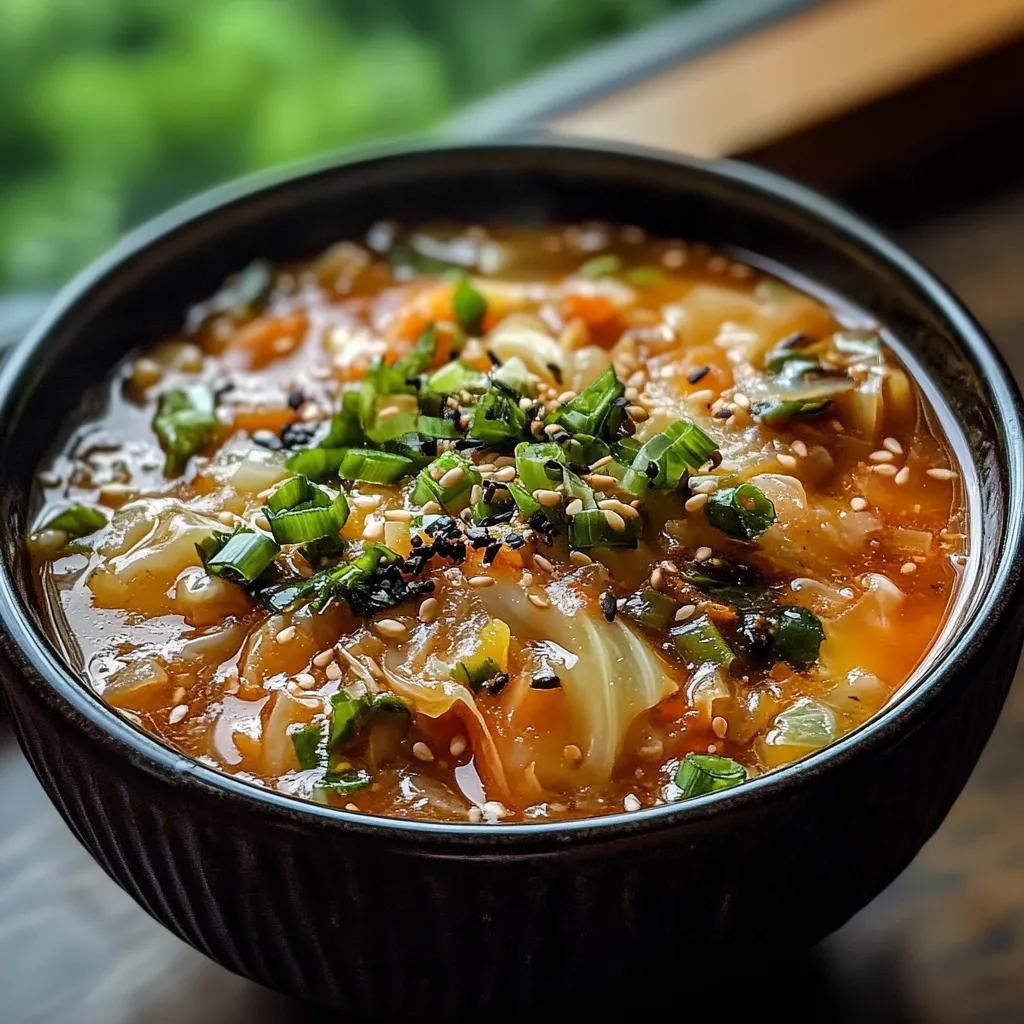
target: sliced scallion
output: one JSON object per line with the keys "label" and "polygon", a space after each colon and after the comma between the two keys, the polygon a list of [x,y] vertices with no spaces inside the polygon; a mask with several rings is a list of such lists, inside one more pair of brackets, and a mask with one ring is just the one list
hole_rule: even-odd
{"label": "sliced scallion", "polygon": [[331,772],[326,774],[320,785],[321,789],[347,796],[368,788],[372,782],[372,777],[366,769],[355,769],[339,773]]}
{"label": "sliced scallion", "polygon": [[65,509],[45,524],[43,529],[58,530],[62,532],[71,540],[86,536],[97,531],[107,524],[108,518],[103,512],[98,509],[80,504],[75,504]]}
{"label": "sliced scallion", "polygon": [[426,380],[426,387],[429,391],[444,395],[457,394],[461,391],[484,392],[489,386],[488,375],[459,360],[454,360],[436,371]]}
{"label": "sliced scallion", "polygon": [[297,475],[284,483],[272,494],[263,510],[275,539],[280,544],[301,544],[338,535],[348,518],[349,508],[344,493],[340,491],[335,498],[303,476]]}
{"label": "sliced scallion", "polygon": [[336,472],[341,479],[346,480],[382,483],[390,483],[409,473],[413,468],[411,460],[401,455],[389,452],[366,449],[349,448],[340,450],[340,457]]}
{"label": "sliced scallion", "polygon": [[776,521],[776,512],[773,504],[758,487],[748,482],[733,488],[720,490],[710,496],[704,507],[704,515],[707,522],[733,539],[753,541],[762,536]]}
{"label": "sliced scallion", "polygon": [[489,447],[502,447],[514,444],[521,440],[527,428],[527,414],[519,405],[520,395],[495,377],[489,390],[475,406],[472,424],[469,431],[469,437],[482,441]]}
{"label": "sliced scallion", "polygon": [[771,658],[788,663],[795,668],[805,668],[818,660],[820,647],[826,637],[819,618],[805,607],[791,606],[784,608],[775,616],[771,617],[769,629],[771,640],[769,652]]}
{"label": "sliced scallion", "polygon": [[699,665],[711,664],[720,668],[725,668],[734,660],[734,655],[715,624],[706,614],[701,614],[671,629],[671,635],[677,649],[687,664]]}
{"label": "sliced scallion", "polygon": [[266,535],[239,525],[232,534],[217,532],[196,545],[196,549],[208,574],[244,584],[251,584],[268,568],[280,550],[279,546]]}
{"label": "sliced scallion", "polygon": [[828,410],[832,403],[832,398],[825,398],[812,400],[798,400],[774,399],[755,402],[752,407],[752,412],[755,417],[768,424],[775,424],[785,422],[793,419],[813,417],[821,414]]}
{"label": "sliced scallion", "polygon": [[217,425],[215,410],[215,397],[211,388],[204,384],[192,384],[180,389],[166,391],[159,396],[158,407],[153,422],[153,428],[166,455],[165,473],[170,476],[181,472],[190,457],[207,445],[213,438]]}
{"label": "sliced scallion", "polygon": [[718,755],[687,753],[681,762],[676,774],[675,782],[681,791],[681,798],[689,798],[734,787],[747,780],[747,771],[742,765],[730,758]]}
{"label": "sliced scallion", "polygon": [[622,547],[633,548],[637,547],[640,520],[636,518],[627,519],[620,516],[624,524],[623,529],[616,529],[603,510],[594,508],[585,510],[569,517],[568,541],[571,548],[582,550],[595,547]]}
{"label": "sliced scallion", "polygon": [[691,420],[679,419],[672,423],[665,431],[650,438],[637,450],[623,478],[623,486],[629,493],[643,494],[647,488],[660,491],[671,491],[678,487],[690,469],[696,469],[705,464],[717,449],[717,443]]}
{"label": "sliced scallion", "polygon": [[594,279],[614,275],[622,269],[622,260],[614,254],[604,254],[595,257],[585,263],[579,268],[578,273],[582,276]]}
{"label": "sliced scallion", "polygon": [[546,418],[546,425],[559,424],[572,435],[583,434],[593,437],[612,436],[623,422],[626,414],[617,403],[624,395],[625,387],[618,378],[613,367],[609,367],[594,382],[570,401],[551,412]]}
{"label": "sliced scallion", "polygon": [[470,494],[473,486],[481,482],[481,475],[470,462],[455,451],[447,451],[418,473],[411,500],[416,504],[423,505],[432,500],[443,506],[447,511],[455,513],[466,507],[470,501]]}
{"label": "sliced scallion", "polygon": [[567,462],[564,450],[558,445],[552,442],[540,443],[523,443],[519,444],[515,450],[515,459],[518,480],[530,494],[537,490],[553,488],[562,480],[562,467]]}
{"label": "sliced scallion", "polygon": [[323,730],[320,724],[313,723],[308,725],[293,728],[289,733],[297,759],[301,769],[306,770],[318,767],[321,760],[321,746]]}
{"label": "sliced scallion", "polygon": [[654,629],[665,629],[673,623],[675,613],[679,607],[679,603],[667,595],[650,587],[646,587],[628,598],[623,610],[642,625]]}
{"label": "sliced scallion", "polygon": [[456,320],[463,329],[470,335],[480,335],[483,321],[487,311],[487,303],[485,298],[470,282],[467,277],[462,277],[457,285],[453,297],[453,309]]}

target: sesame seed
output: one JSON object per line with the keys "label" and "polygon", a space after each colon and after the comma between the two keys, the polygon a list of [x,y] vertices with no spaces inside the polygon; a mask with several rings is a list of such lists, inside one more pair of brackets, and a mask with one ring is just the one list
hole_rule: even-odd
{"label": "sesame seed", "polygon": [[720,716],[715,716],[712,720],[711,726],[714,733],[717,738],[724,739],[727,733],[728,727],[728,723],[726,719]]}
{"label": "sesame seed", "polygon": [[655,590],[659,590],[663,584],[663,574],[659,567],[651,572],[650,583],[651,587]]}
{"label": "sesame seed", "polygon": [[577,566],[585,566],[593,563],[589,555],[582,551],[575,550],[570,552],[569,559],[571,563]]}
{"label": "sesame seed", "polygon": [[364,510],[376,509],[382,502],[382,496],[378,495],[361,495],[352,499],[352,504],[357,508]]}
{"label": "sesame seed", "polygon": [[557,402],[560,404],[564,404],[577,397],[576,392],[572,390],[566,390],[557,396]]}
{"label": "sesame seed", "polygon": [[287,626],[279,631],[276,635],[275,639],[278,644],[286,644],[294,639],[297,631],[295,626]]}
{"label": "sesame seed", "polygon": [[577,498],[570,501],[565,510],[566,515],[570,516],[574,516],[583,511],[583,505],[582,500]]}
{"label": "sesame seed", "polygon": [[372,516],[367,518],[363,528],[362,535],[363,539],[370,541],[376,541],[382,539],[385,531],[384,526],[384,520],[378,517]]}
{"label": "sesame seed", "polygon": [[926,475],[937,480],[947,481],[952,479],[955,475],[952,471],[946,468],[938,467],[934,467],[926,470]]}
{"label": "sesame seed", "polygon": [[478,588],[485,588],[494,585],[495,580],[492,576],[484,575],[478,575],[469,578],[467,582],[471,587]]}
{"label": "sesame seed", "polygon": [[900,570],[903,575],[911,575],[917,571],[917,566],[914,562],[908,561],[903,564]]}
{"label": "sesame seed", "polygon": [[483,497],[483,489],[481,485],[476,484],[471,488],[470,499],[473,504],[475,504],[481,501]]}
{"label": "sesame seed", "polygon": [[185,686],[177,686],[173,692],[171,698],[172,704],[179,704],[183,702],[187,693]]}
{"label": "sesame seed", "polygon": [[496,468],[495,464],[492,462],[487,462],[478,464],[477,463],[476,469],[482,474],[490,474],[494,472]]}
{"label": "sesame seed", "polygon": [[538,608],[547,608],[551,606],[551,601],[545,594],[535,593],[528,594],[528,600]]}
{"label": "sesame seed", "polygon": [[309,673],[300,673],[295,676],[295,682],[302,690],[309,690],[315,688],[317,684],[314,676]]}
{"label": "sesame seed", "polygon": [[396,522],[411,523],[414,517],[413,511],[403,509],[392,509],[385,511],[384,516],[385,520],[392,522]]}
{"label": "sesame seed", "polygon": [[542,438],[544,435],[543,425],[541,421],[536,419],[531,421],[529,429],[532,435],[538,438]]}
{"label": "sesame seed", "polygon": [[870,452],[869,459],[874,462],[883,463],[893,462],[894,457],[893,452],[883,449]]}
{"label": "sesame seed", "polygon": [[168,721],[170,725],[175,725],[181,722],[187,715],[189,711],[189,707],[184,704],[178,704],[169,711]]}
{"label": "sesame seed", "polygon": [[887,463],[881,463],[871,467],[872,471],[880,475],[887,476],[895,476],[897,472],[896,467]]}
{"label": "sesame seed", "polygon": [[563,750],[563,758],[566,763],[571,766],[577,766],[582,763],[583,757],[582,751],[578,745],[574,744],[567,744]]}
{"label": "sesame seed", "polygon": [[374,627],[380,635],[388,638],[404,640],[408,637],[408,630],[405,624],[399,620],[390,618],[385,618],[375,622]]}
{"label": "sesame seed", "polygon": [[696,561],[702,562],[712,557],[713,552],[711,548],[707,546],[702,546],[697,549],[694,557]]}
{"label": "sesame seed", "polygon": [[614,461],[612,455],[607,455],[592,463],[589,468],[593,472],[594,472]]}
{"label": "sesame seed", "polygon": [[441,487],[446,489],[455,487],[461,482],[464,476],[464,469],[460,466],[456,466],[444,473],[440,478],[438,482]]}
{"label": "sesame seed", "polygon": [[522,397],[519,402],[519,406],[522,411],[529,411],[533,404],[533,400],[527,397]]}
{"label": "sesame seed", "polygon": [[699,493],[691,497],[685,502],[684,507],[688,512],[695,512],[702,508],[710,498],[707,493]]}
{"label": "sesame seed", "polygon": [[508,483],[514,480],[516,476],[516,471],[514,466],[506,466],[496,470],[493,474],[492,479],[498,482]]}
{"label": "sesame seed", "polygon": [[428,597],[420,605],[418,611],[418,618],[420,622],[427,623],[431,622],[436,619],[440,611],[440,603],[436,597]]}
{"label": "sesame seed", "polygon": [[632,813],[640,810],[642,806],[640,801],[634,794],[630,793],[624,798],[623,805],[625,811]]}
{"label": "sesame seed", "polygon": [[450,742],[449,747],[450,754],[455,757],[461,756],[465,751],[467,747],[467,738],[460,734],[453,737]]}
{"label": "sesame seed", "polygon": [[254,518],[254,525],[261,530],[269,530],[269,522],[264,514],[260,513]]}
{"label": "sesame seed", "polygon": [[624,518],[617,512],[611,509],[604,509],[603,513],[608,525],[616,532],[624,532],[626,528],[626,523]]}
{"label": "sesame seed", "polygon": [[336,662],[332,662],[328,664],[325,670],[325,674],[328,680],[333,681],[339,681],[344,673],[340,665]]}
{"label": "sesame seed", "polygon": [[678,622],[682,622],[686,621],[696,613],[696,606],[692,604],[687,604],[680,607],[675,613],[674,620]]}
{"label": "sesame seed", "polygon": [[560,424],[554,423],[548,425],[543,428],[543,432],[549,436],[560,432],[564,429]]}
{"label": "sesame seed", "polygon": [[421,509],[421,513],[425,515],[442,513],[442,509],[441,505],[435,501],[431,500],[424,504]]}
{"label": "sesame seed", "polygon": [[749,410],[751,407],[750,399],[743,393],[738,392],[733,395],[732,400],[734,405],[745,411]]}
{"label": "sesame seed", "polygon": [[233,513],[225,510],[219,513],[217,518],[222,524],[231,526],[234,521],[235,517]]}
{"label": "sesame seed", "polygon": [[626,407],[626,413],[633,422],[645,422],[649,417],[649,413],[644,407],[637,405],[630,405]]}
{"label": "sesame seed", "polygon": [[711,402],[715,397],[714,392],[709,389],[702,389],[687,396],[687,401],[696,404],[706,404]]}
{"label": "sesame seed", "polygon": [[709,479],[692,486],[691,489],[694,493],[708,495],[717,491],[719,485],[717,480]]}
{"label": "sesame seed", "polygon": [[354,811],[359,811],[360,809],[356,803],[350,802],[345,805],[345,809],[351,812]]}
{"label": "sesame seed", "polygon": [[585,479],[595,490],[608,490],[614,488],[618,482],[615,477],[609,475],[599,474],[591,474]]}
{"label": "sesame seed", "polygon": [[655,738],[645,743],[639,750],[640,757],[649,761],[660,761],[664,755],[664,743],[659,739]]}
{"label": "sesame seed", "polygon": [[860,496],[856,496],[850,500],[851,508],[856,511],[862,511],[868,508],[868,503],[866,499]]}
{"label": "sesame seed", "polygon": [[539,554],[535,554],[533,558],[534,567],[544,572],[550,574],[554,572],[554,568],[551,562],[545,557]]}
{"label": "sesame seed", "polygon": [[470,823],[480,823],[483,817],[481,808],[477,806],[471,806],[467,812],[467,818]]}
{"label": "sesame seed", "polygon": [[895,455],[899,455],[903,453],[903,449],[899,441],[892,437],[886,437],[883,441],[883,447]]}
{"label": "sesame seed", "polygon": [[334,650],[329,648],[317,654],[312,660],[313,666],[320,668],[325,668],[330,662],[334,660]]}
{"label": "sesame seed", "polygon": [[791,469],[795,468],[796,464],[796,459],[791,455],[783,453],[777,454],[777,460],[784,468]]}
{"label": "sesame seed", "polygon": [[808,450],[805,443],[801,439],[796,439],[791,444],[792,451],[798,456],[802,458],[806,457],[808,453]]}
{"label": "sesame seed", "polygon": [[544,507],[552,508],[556,506],[561,502],[562,498],[561,494],[557,491],[546,489],[540,489],[533,492],[533,498]]}
{"label": "sesame seed", "polygon": [[413,755],[419,760],[425,762],[431,762],[435,759],[433,753],[428,745],[422,741],[417,741],[413,744],[412,751]]}
{"label": "sesame seed", "polygon": [[396,405],[390,405],[378,411],[377,416],[378,420],[385,420],[391,418],[400,412],[400,408]]}

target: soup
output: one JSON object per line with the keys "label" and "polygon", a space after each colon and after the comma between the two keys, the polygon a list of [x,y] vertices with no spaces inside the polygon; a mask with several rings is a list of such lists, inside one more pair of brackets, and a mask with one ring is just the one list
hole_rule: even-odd
{"label": "soup", "polygon": [[256,261],[186,314],[180,334],[129,355],[68,428],[62,448],[38,474],[38,514],[27,542],[46,619],[71,668],[120,713],[188,756],[261,786],[362,813],[465,823],[541,821],[632,811],[738,785],[822,748],[875,714],[925,659],[954,598],[965,555],[965,511],[957,465],[926,397],[874,325],[853,309],[833,308],[773,275],[704,247],[596,224],[541,230],[378,224],[361,244],[342,242],[307,264],[274,268]]}

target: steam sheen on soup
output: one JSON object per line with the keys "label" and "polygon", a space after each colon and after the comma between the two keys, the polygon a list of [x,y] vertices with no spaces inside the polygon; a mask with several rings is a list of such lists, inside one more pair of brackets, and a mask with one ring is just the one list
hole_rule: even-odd
{"label": "steam sheen on soup", "polygon": [[72,668],[120,713],[184,753],[259,785],[367,814],[473,823],[549,820],[635,810],[737,785],[819,749],[871,717],[920,664],[945,619],[964,558],[963,505],[956,463],[916,382],[863,315],[827,306],[775,277],[697,245],[649,239],[637,229],[589,225],[541,231],[442,226],[405,230],[382,223],[360,244],[343,242],[302,266],[249,265],[186,316],[180,335],[135,352],[114,370],[106,395],[70,424],[62,449],[39,474],[39,511],[28,542],[47,619]]}

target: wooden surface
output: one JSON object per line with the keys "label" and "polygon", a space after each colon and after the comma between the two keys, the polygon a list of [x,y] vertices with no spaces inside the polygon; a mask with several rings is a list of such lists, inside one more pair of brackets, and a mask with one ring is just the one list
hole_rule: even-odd
{"label": "wooden surface", "polygon": [[663,72],[555,120],[554,127],[567,133],[675,149],[707,157],[753,150],[889,94],[1010,41],[1024,33],[1024,0],[830,0],[692,61]]}

